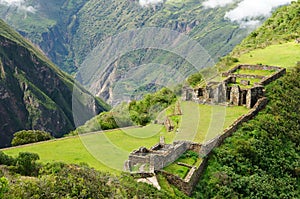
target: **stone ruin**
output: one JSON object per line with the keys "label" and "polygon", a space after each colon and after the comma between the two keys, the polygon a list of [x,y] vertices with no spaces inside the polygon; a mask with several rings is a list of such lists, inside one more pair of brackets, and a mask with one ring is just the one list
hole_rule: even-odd
{"label": "stone ruin", "polygon": [[200,155],[201,148],[202,144],[195,143],[188,141],[177,141],[172,144],[165,144],[164,138],[161,136],[160,142],[154,146],[149,149],[142,147],[130,153],[129,158],[124,165],[124,170],[129,172],[132,174],[138,174],[141,178],[137,181],[147,181],[148,184],[150,179],[151,179],[153,185],[157,187],[156,183],[153,184],[153,178],[155,178],[155,175],[159,173],[163,175],[167,179],[169,183],[175,186],[185,193],[185,194],[190,195],[192,191],[198,182],[202,173],[206,163],[206,159],[203,160],[199,166],[193,166],[183,163],[177,163],[187,167],[191,169],[190,170],[184,179],[181,178],[176,175],[167,172],[162,169],[171,164],[177,160],[180,156],[188,150],[193,151]]}
{"label": "stone ruin", "polygon": [[200,144],[193,143],[188,141],[177,141],[172,144],[165,144],[164,139],[165,138],[161,138],[159,143],[155,145],[149,149],[142,147],[130,153],[129,157],[124,166],[124,170],[133,173],[153,173],[156,171],[160,170],[165,167],[172,163],[179,158],[182,154],[188,150],[195,148],[195,146],[199,145],[198,153],[200,150]]}
{"label": "stone ruin", "polygon": [[[182,100],[187,101],[193,101],[204,104],[234,105],[239,106],[244,105],[249,109],[253,107],[259,99],[264,96],[264,86],[269,83],[277,79],[282,76],[286,73],[286,69],[278,67],[273,66],[253,65],[239,65],[221,75],[227,78],[221,82],[214,82],[212,81],[208,82],[206,86],[193,89],[188,87],[184,87],[183,90]],[[244,74],[236,74],[235,72],[239,70],[245,70],[243,69],[252,70],[264,70],[275,71],[272,75],[267,76]],[[254,83],[252,87],[248,88],[244,88],[239,85],[247,86],[251,85],[249,79],[255,79],[261,79],[258,83]],[[237,78],[245,78],[238,82],[237,83]],[[236,84],[239,83],[240,85]]]}

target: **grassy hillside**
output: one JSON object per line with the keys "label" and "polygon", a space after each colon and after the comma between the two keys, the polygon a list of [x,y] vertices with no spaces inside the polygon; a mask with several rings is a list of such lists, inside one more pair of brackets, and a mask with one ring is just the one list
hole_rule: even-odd
{"label": "grassy hillside", "polygon": [[[82,114],[86,116],[82,118],[81,124],[92,116],[92,115],[109,109],[109,106],[98,98],[94,98],[91,94],[78,84],[68,75],[63,72],[47,59],[45,55],[39,50],[13,30],[0,19],[0,40],[1,44],[0,49],[0,83],[1,101],[0,112],[1,116],[0,121],[0,130],[1,136],[0,147],[9,146],[14,132],[25,129],[39,129],[48,131],[56,137],[60,137],[75,128],[75,122],[73,116],[73,103],[77,109],[83,109]],[[73,95],[73,94],[82,93],[79,95]]]}
{"label": "grassy hillside", "polygon": [[[183,104],[183,115],[180,121],[194,121],[195,118],[201,117],[197,122],[196,133],[195,129],[191,129],[190,123],[182,122],[179,123],[179,132],[175,133],[176,129],[172,132],[166,132],[164,126],[151,124],[143,128],[135,127],[120,129],[84,135],[46,142],[12,148],[5,149],[4,152],[9,155],[16,156],[19,152],[26,151],[39,154],[42,163],[61,161],[68,163],[78,163],[85,162],[90,166],[102,171],[109,171],[113,173],[119,173],[123,168],[123,164],[131,151],[137,149],[142,146],[150,147],[158,142],[160,136],[164,136],[167,143],[171,143],[175,139],[179,139],[183,135],[186,139],[190,137],[185,133],[195,133],[194,141],[201,142],[211,138],[216,134],[221,133],[222,129],[224,129],[240,116],[248,111],[245,107],[228,107],[228,108],[199,105],[195,103],[192,104],[188,103]],[[212,120],[212,114],[216,114],[219,110],[225,114],[223,120],[220,124],[213,127],[211,124]],[[191,114],[190,109],[197,110],[195,114]],[[118,169],[118,170],[111,169],[113,168]]]}

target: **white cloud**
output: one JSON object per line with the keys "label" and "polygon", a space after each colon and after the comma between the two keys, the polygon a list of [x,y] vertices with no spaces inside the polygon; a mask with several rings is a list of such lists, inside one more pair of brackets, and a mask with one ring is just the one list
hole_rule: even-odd
{"label": "white cloud", "polygon": [[163,0],[139,0],[139,4],[143,7],[148,7],[146,6],[154,5],[159,3],[163,3],[165,1]]}
{"label": "white cloud", "polygon": [[261,22],[256,18],[261,17],[266,17],[270,16],[274,8],[291,3],[293,1],[291,0],[208,0],[202,3],[202,5],[206,8],[210,8],[223,7],[227,5],[232,4],[236,2],[239,2],[236,8],[233,9],[229,11],[225,14],[225,19],[228,19],[233,22],[238,22],[243,28],[248,27],[254,27],[258,26]]}
{"label": "white cloud", "polygon": [[0,0],[0,4],[8,6],[14,6],[19,8],[17,9],[23,10],[28,12],[32,12],[32,13],[36,11],[36,9],[32,6],[30,6],[26,4],[26,0]]}
{"label": "white cloud", "polygon": [[210,8],[223,7],[230,4],[234,3],[237,0],[208,0],[204,2],[203,3],[202,5],[206,8]]}
{"label": "white cloud", "polygon": [[231,21],[235,21],[239,22],[247,20],[257,18],[255,17],[266,16],[264,17],[270,16],[273,9],[279,6],[285,5],[291,3],[292,0],[242,0],[244,1],[240,2],[236,8],[226,13],[225,18],[227,18],[231,20]]}

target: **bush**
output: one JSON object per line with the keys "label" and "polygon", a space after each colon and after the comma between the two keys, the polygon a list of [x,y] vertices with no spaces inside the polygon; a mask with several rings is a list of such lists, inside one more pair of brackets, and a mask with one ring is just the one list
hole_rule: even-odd
{"label": "bush", "polygon": [[203,79],[202,75],[200,73],[196,73],[188,77],[187,81],[190,86],[194,87],[200,83]]}
{"label": "bush", "polygon": [[14,135],[14,137],[11,143],[13,145],[11,146],[15,146],[22,145],[32,143],[49,140],[52,138],[51,134],[47,132],[38,130],[21,130],[23,131],[16,132]]}
{"label": "bush", "polygon": [[5,154],[1,151],[0,152],[0,165],[5,165],[10,166],[15,165],[15,159],[10,156],[9,156]]}
{"label": "bush", "polygon": [[0,180],[0,199],[4,198],[4,194],[8,191],[8,181],[5,177],[1,177]]}
{"label": "bush", "polygon": [[37,176],[38,174],[39,169],[39,165],[35,162],[40,159],[39,158],[38,154],[26,152],[20,152],[18,157],[16,159],[16,171],[22,175],[29,176]]}

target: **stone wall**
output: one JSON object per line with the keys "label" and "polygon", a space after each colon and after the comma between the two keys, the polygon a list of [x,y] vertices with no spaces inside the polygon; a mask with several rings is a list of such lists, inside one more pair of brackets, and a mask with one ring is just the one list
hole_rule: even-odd
{"label": "stone wall", "polygon": [[223,134],[219,135],[213,139],[203,144],[201,148],[200,155],[203,157],[209,155],[212,150],[216,147],[220,146],[226,138],[232,135],[238,128],[242,123],[248,121],[258,114],[258,112],[264,108],[266,106],[267,102],[267,98],[265,97],[261,98],[260,98],[252,109],[246,114],[237,119],[233,124],[226,129],[224,130]]}
{"label": "stone wall", "polygon": [[249,89],[248,89],[246,97],[246,107],[250,109],[251,108],[255,105],[258,100],[259,99],[263,97],[264,95],[264,87],[259,85],[257,86],[255,86]]}
{"label": "stone wall", "polygon": [[153,166],[154,170],[159,170],[167,166],[171,163],[172,163],[176,160],[186,151],[190,148],[190,143],[188,142],[177,142],[179,143],[174,142],[174,147],[169,151],[165,154],[151,154],[150,163],[150,167],[152,168]]}
{"label": "stone wall", "polygon": [[228,77],[228,76],[233,74],[234,73],[238,70],[240,69],[257,70],[268,70],[272,71],[270,70],[280,71],[282,68],[274,66],[257,65],[239,65],[235,66],[235,67],[231,69],[226,72],[222,73],[223,78],[224,77]]}
{"label": "stone wall", "polygon": [[226,84],[223,82],[209,82],[206,87],[204,91],[203,92],[203,98],[206,99],[210,99],[212,103],[222,103],[226,102],[227,97],[226,99],[227,89]]}
{"label": "stone wall", "polygon": [[[149,166],[149,172],[154,172],[155,170],[159,170],[167,166],[171,163],[172,163],[176,160],[186,151],[191,149],[195,149],[195,151],[199,152],[202,145],[186,141],[178,141],[173,143],[173,145],[168,145],[160,146],[160,144],[156,145],[146,152],[144,153],[139,152],[143,149],[148,150],[146,148],[142,147],[138,150],[133,152],[129,155],[129,159],[125,163],[123,168],[127,171],[131,171],[132,168],[136,165],[143,165],[148,164]],[[165,147],[166,146],[167,147],[162,150],[161,151],[161,147]]]}
{"label": "stone wall", "polygon": [[233,85],[231,89],[230,96],[230,104],[238,106],[241,105],[241,90],[239,86],[237,85]]}
{"label": "stone wall", "polygon": [[260,65],[240,65],[239,64],[238,69],[242,69],[255,70],[274,70],[278,71],[282,69],[281,68],[276,66],[272,66]]}
{"label": "stone wall", "polygon": [[167,172],[163,170],[156,171],[156,173],[162,174],[168,181],[170,184],[174,185],[187,195],[191,195],[193,190],[196,186],[202,174],[207,163],[207,159],[205,157],[199,167],[197,167],[193,166],[188,173],[184,179],[181,178],[173,174]]}
{"label": "stone wall", "polygon": [[252,78],[253,79],[262,79],[266,76],[257,75],[243,74],[230,74],[230,76],[238,78],[244,78],[248,79]]}
{"label": "stone wall", "polygon": [[260,81],[261,85],[266,85],[273,81],[274,81],[279,78],[286,74],[286,69],[284,68],[279,68],[281,69],[274,74],[274,75],[267,77],[265,77],[261,82]]}

